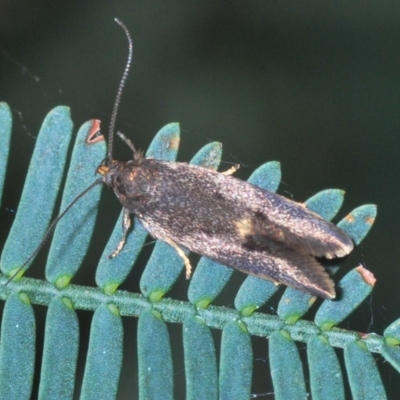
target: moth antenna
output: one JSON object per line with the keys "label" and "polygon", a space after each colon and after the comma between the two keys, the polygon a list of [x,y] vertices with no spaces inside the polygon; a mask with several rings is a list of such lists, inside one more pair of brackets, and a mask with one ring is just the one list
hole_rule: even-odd
{"label": "moth antenna", "polygon": [[65,215],[71,208],[75,203],[85,195],[93,188],[102,182],[102,178],[99,178],[77,196],[73,200],[52,222],[48,228],[42,240],[34,251],[29,257],[7,281],[5,284],[6,285],[15,278],[22,269],[37,255],[49,238],[53,232],[57,224]]}
{"label": "moth antenna", "polygon": [[117,92],[110,121],[109,131],[108,138],[108,154],[107,158],[109,162],[113,160],[112,151],[113,153],[113,140],[116,120],[121,99],[123,90],[126,82],[132,61],[133,55],[133,42],[130,34],[127,28],[122,21],[115,17],[115,21],[122,27],[125,32],[129,45],[129,52],[127,61],[126,66],[119,84]]}

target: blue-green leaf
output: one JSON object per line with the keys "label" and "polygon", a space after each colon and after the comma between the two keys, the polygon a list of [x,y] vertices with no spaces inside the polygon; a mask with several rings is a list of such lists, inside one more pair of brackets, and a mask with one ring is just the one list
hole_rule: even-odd
{"label": "blue-green leaf", "polygon": [[44,399],[63,399],[67,400],[73,398],[75,386],[75,378],[77,363],[79,340],[79,328],[78,319],[70,300],[66,298],[56,297],[51,302],[47,312],[44,343],[40,380],[39,393],[39,398]]}
{"label": "blue-green leaf", "polygon": [[81,393],[81,399],[86,400],[98,400],[99,398],[112,399],[116,397],[122,365],[123,349],[123,330],[122,321],[117,308],[111,303],[109,304],[103,304],[98,307],[93,316],[89,344]]}
{"label": "blue-green leaf", "polygon": [[269,353],[270,367],[275,393],[275,399],[280,400],[285,400],[289,399],[294,400],[299,399],[303,400],[307,399],[303,369],[296,344],[285,330],[273,332],[269,339]]}
{"label": "blue-green leaf", "polygon": [[199,400],[203,399],[208,400],[218,399],[218,372],[217,367],[216,352],[212,335],[210,329],[201,318],[192,316],[186,319],[183,324],[183,339],[185,367],[186,385],[186,399]]}
{"label": "blue-green leaf", "polygon": [[341,297],[339,301],[325,300],[319,309],[315,317],[315,323],[324,330],[326,330],[338,324],[355,310],[365,299],[372,291],[375,280],[370,272],[361,266],[359,266],[351,271],[343,277],[338,286],[341,290]]}
{"label": "blue-green leaf", "polygon": [[0,346],[0,399],[29,399],[31,393],[34,373],[35,353],[36,329],[35,319],[32,307],[28,296],[23,293],[9,295],[4,308],[1,327]]}
{"label": "blue-green leaf", "polygon": [[138,345],[138,355],[139,393],[139,397],[143,399],[164,400],[173,399],[173,371],[171,347],[167,326],[157,311],[147,310],[141,313],[138,323],[137,339]]}
{"label": "blue-green leaf", "polygon": [[41,241],[48,227],[62,179],[69,144],[72,134],[72,125],[69,108],[60,106],[54,109],[46,116],[37,139],[21,198],[14,221],[3,250],[0,261],[2,273],[13,275],[31,255]]}
{"label": "blue-green leaf", "polygon": [[0,206],[1,202],[6,173],[7,167],[8,158],[10,146],[11,135],[12,121],[12,116],[11,111],[8,105],[4,102],[0,102],[0,158]]}
{"label": "blue-green leaf", "polygon": [[315,400],[323,400],[327,399],[334,400],[338,400],[345,399],[345,395],[342,375],[340,365],[334,349],[332,347],[326,337],[322,335],[316,335],[311,337],[307,343],[307,352],[310,376],[310,380],[312,399]]}
{"label": "blue-green leaf", "polygon": [[[98,185],[92,189],[74,205],[58,223],[55,230],[50,249],[46,266],[46,278],[51,282],[61,288],[66,286],[79,268],[88,248],[94,227],[102,185]],[[94,131],[99,131],[99,121],[93,120],[85,123],[78,132],[69,168],[60,209],[61,213],[81,193],[94,182],[94,172],[96,168],[105,157],[106,153],[105,139],[88,142]]]}
{"label": "blue-green leaf", "polygon": [[383,400],[387,399],[380,375],[373,357],[365,345],[365,344],[360,341],[353,342],[350,342],[345,346],[344,355],[346,367],[353,399],[358,400]]}
{"label": "blue-green leaf", "polygon": [[239,321],[233,321],[226,324],[222,331],[220,369],[219,398],[224,400],[247,399],[250,397],[252,378],[253,353],[250,336],[244,323]]}

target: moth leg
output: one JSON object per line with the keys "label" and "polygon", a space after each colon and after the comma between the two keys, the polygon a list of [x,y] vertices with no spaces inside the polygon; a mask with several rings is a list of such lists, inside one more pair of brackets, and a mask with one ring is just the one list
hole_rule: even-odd
{"label": "moth leg", "polygon": [[231,175],[235,173],[240,167],[240,164],[235,164],[235,165],[228,169],[228,170],[221,172],[223,175]]}
{"label": "moth leg", "polygon": [[107,257],[111,259],[115,257],[120,253],[124,246],[126,241],[127,235],[128,232],[131,226],[131,223],[130,212],[127,208],[123,208],[123,217],[122,221],[123,235],[114,252]]}
{"label": "moth leg", "polygon": [[161,239],[175,249],[178,254],[183,260],[185,265],[186,273],[186,279],[190,279],[192,268],[191,264],[189,259],[184,252],[179,246],[179,245],[175,243],[172,239],[168,238],[163,238]]}

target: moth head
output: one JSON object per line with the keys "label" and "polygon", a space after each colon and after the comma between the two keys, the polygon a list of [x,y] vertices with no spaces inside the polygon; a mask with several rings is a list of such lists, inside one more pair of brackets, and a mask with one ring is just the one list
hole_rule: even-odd
{"label": "moth head", "polygon": [[111,161],[104,160],[96,169],[96,173],[100,174],[102,182],[106,184],[107,186],[112,187],[114,183],[114,178],[118,173],[118,167],[120,164],[120,162],[115,160],[111,160]]}

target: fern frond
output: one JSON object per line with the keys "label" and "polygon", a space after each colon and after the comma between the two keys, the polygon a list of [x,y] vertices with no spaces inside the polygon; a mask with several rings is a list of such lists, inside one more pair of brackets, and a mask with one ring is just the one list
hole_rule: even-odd
{"label": "fern frond", "polygon": [[[26,398],[31,396],[35,359],[35,318],[31,304],[48,306],[39,389],[39,398],[69,399],[79,390],[82,398],[116,398],[122,365],[124,332],[121,316],[138,318],[137,339],[138,379],[132,386],[138,385],[139,398],[169,399],[174,397],[174,374],[169,323],[182,324],[186,389],[186,399],[237,399],[250,397],[254,364],[251,336],[268,337],[270,371],[276,399],[305,398],[309,389],[314,399],[345,398],[344,381],[349,382],[353,398],[386,398],[385,391],[372,353],[379,353],[400,372],[400,320],[395,322],[380,336],[341,329],[337,326],[354,311],[373,290],[374,278],[361,266],[350,271],[338,283],[342,295],[339,300],[322,302],[312,322],[301,318],[314,303],[315,297],[287,288],[280,300],[276,316],[257,312],[276,291],[276,285],[250,276],[245,279],[236,296],[233,308],[211,305],[228,282],[233,270],[203,258],[199,263],[189,286],[187,302],[166,297],[182,272],[182,261],[165,243],[157,243],[140,281],[141,294],[118,290],[131,271],[147,236],[143,226],[136,220],[125,248],[117,258],[107,259],[121,236],[122,225],[119,219],[100,260],[96,273],[97,288],[71,284],[87,250],[93,230],[100,192],[95,190],[78,202],[59,224],[53,238],[46,268],[46,280],[19,277],[4,285],[41,240],[51,217],[62,177],[72,129],[68,108],[60,107],[52,111],[44,121],[37,143],[16,217],[1,256],[0,298],[5,301],[0,338],[0,398]],[[65,186],[61,209],[93,179],[93,172],[104,157],[105,147],[102,141],[87,143],[86,139],[94,124],[90,121],[79,130]],[[75,309],[94,311],[82,387],[75,389],[79,336],[79,325]],[[376,215],[376,206],[366,204],[352,211],[339,224],[359,244],[368,232]],[[160,159],[172,160],[176,158],[179,141],[179,124],[169,124],[158,133],[146,155]],[[306,206],[329,220],[334,217],[341,207],[344,192],[331,189],[320,192],[306,202]],[[280,179],[280,163],[269,162],[257,169],[248,180],[270,190],[276,190]],[[217,169],[221,156],[221,145],[212,143],[203,148],[191,162]],[[9,137],[11,130],[11,116],[6,104],[0,103],[0,136]],[[306,381],[301,358],[295,342],[306,342],[310,384]],[[219,358],[210,328],[222,330]],[[344,349],[345,374],[341,369],[334,347]],[[5,162],[0,156],[0,190],[5,176]],[[7,154],[8,140],[0,140],[0,155]],[[329,266],[334,273],[338,266]]]}

